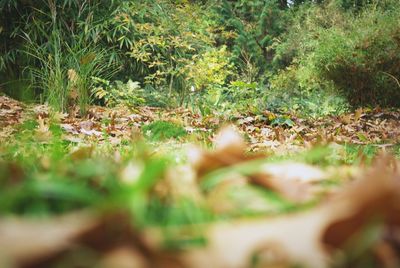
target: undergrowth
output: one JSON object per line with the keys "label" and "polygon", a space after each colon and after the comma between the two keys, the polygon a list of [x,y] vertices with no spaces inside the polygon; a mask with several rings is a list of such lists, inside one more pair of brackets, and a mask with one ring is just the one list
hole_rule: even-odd
{"label": "undergrowth", "polygon": [[142,131],[144,135],[148,137],[152,140],[157,141],[167,140],[173,138],[178,139],[187,135],[187,134],[186,130],[182,126],[172,122],[164,121],[155,121],[151,123],[142,127]]}

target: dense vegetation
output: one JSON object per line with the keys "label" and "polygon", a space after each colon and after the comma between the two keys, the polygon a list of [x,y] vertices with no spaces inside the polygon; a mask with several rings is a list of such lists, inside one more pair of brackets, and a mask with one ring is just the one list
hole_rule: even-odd
{"label": "dense vegetation", "polygon": [[[120,94],[129,99],[129,105],[188,106],[206,113],[210,108],[250,110],[256,113],[266,109],[317,116],[345,111],[351,106],[366,105],[398,106],[399,88],[399,7],[398,1],[390,0],[381,1],[343,0],[315,1],[157,1],[70,1],[34,1],[2,0],[0,4],[2,17],[0,36],[0,67],[1,87],[12,96],[48,102],[57,109],[65,110],[74,102],[78,102],[84,114],[87,105],[94,102],[115,106],[119,101],[110,101]],[[136,87],[122,86],[129,81],[138,82]]]}
{"label": "dense vegetation", "polygon": [[400,267],[400,6],[397,0],[14,0],[0,0],[0,267],[195,267]]}

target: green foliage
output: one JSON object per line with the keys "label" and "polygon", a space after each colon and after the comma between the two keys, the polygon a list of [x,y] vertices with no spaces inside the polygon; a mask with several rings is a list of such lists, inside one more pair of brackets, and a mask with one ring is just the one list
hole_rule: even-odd
{"label": "green foliage", "polygon": [[12,18],[5,22],[3,40],[7,51],[19,55],[13,61],[9,61],[0,71],[11,73],[11,77],[28,80],[35,93],[41,96],[41,100],[47,102],[58,111],[65,111],[70,106],[78,105],[82,114],[86,112],[87,105],[91,102],[89,89],[91,85],[91,76],[109,77],[115,73],[115,68],[108,64],[107,50],[98,46],[94,36],[88,35],[87,30],[93,23],[92,11],[96,6],[86,2],[72,1],[37,1],[31,4],[24,1],[13,1],[13,5],[6,5],[1,11],[3,15],[8,14]]}
{"label": "green foliage", "polygon": [[255,82],[249,83],[238,80],[236,81],[232,81],[227,89],[225,93],[225,105],[228,106],[231,104],[233,108],[240,112],[249,112],[257,113],[261,111],[264,107],[262,102],[262,98],[257,98],[262,95],[262,87]]}
{"label": "green foliage", "polygon": [[213,114],[223,114],[228,117],[240,113],[254,113],[256,114],[261,113],[265,106],[263,98],[258,97],[263,95],[261,86],[256,83],[248,83],[241,81],[233,81],[228,85],[222,86],[216,85],[203,92],[192,92],[188,101],[188,105],[193,111],[197,112],[199,111],[204,117]]}
{"label": "green foliage", "polygon": [[67,48],[67,55],[63,58],[67,60],[66,66],[70,67],[67,72],[68,80],[67,86],[68,88],[70,101],[74,101],[75,94],[82,115],[85,114],[88,104],[92,103],[93,99],[91,95],[90,89],[94,87],[94,82],[92,77],[98,77],[109,78],[113,76],[117,70],[115,67],[107,63],[107,51],[96,47],[94,44],[85,44],[83,40],[80,42],[74,43],[72,47]]}
{"label": "green foliage", "polygon": [[291,88],[295,87],[301,90],[319,89],[325,91],[336,90],[347,96],[350,102],[355,105],[362,104],[379,104],[385,106],[398,106],[400,94],[398,79],[400,75],[400,64],[399,25],[398,20],[400,9],[399,3],[394,1],[383,1],[378,4],[368,5],[357,13],[351,11],[345,12],[338,6],[333,4],[322,6],[305,7],[297,16],[293,25],[285,37],[285,42],[278,45],[275,63],[285,64],[285,62],[291,62],[290,68],[278,74],[277,80],[282,80],[286,76],[285,88]]}
{"label": "green foliage", "polygon": [[49,37],[49,46],[40,46],[30,41],[30,46],[25,49],[26,54],[30,56],[39,63],[28,68],[32,82],[32,86],[34,90],[36,89],[43,94],[42,100],[46,101],[55,109],[59,111],[65,111],[67,107],[67,98],[68,94],[67,79],[67,69],[64,68],[65,59],[61,49],[62,43],[60,34],[55,27]]}
{"label": "green foliage", "polygon": [[[20,51],[24,46],[58,48],[60,58],[75,56],[75,60],[79,61],[78,55],[69,55],[68,47],[73,47],[77,41],[97,50],[104,52],[105,65],[114,66],[111,78],[124,81],[131,79],[142,82],[147,87],[157,88],[172,97],[176,91],[183,100],[186,89],[184,67],[188,65],[194,55],[199,53],[213,43],[213,37],[208,35],[209,21],[206,5],[191,3],[174,4],[169,1],[159,1],[143,0],[134,2],[121,0],[83,1],[66,0],[62,1],[37,1],[30,3],[20,0],[1,2],[0,41],[0,74],[12,73],[17,79],[26,78],[21,72],[27,66],[31,68],[41,68],[42,63],[27,53],[20,55]],[[60,77],[65,76],[60,69],[52,80],[58,80],[57,85],[61,86]],[[54,64],[53,69],[64,65],[60,62]],[[55,38],[49,38],[53,31],[59,40]],[[65,95],[65,89],[58,96]],[[116,67],[120,72],[113,72]]]}
{"label": "green foliage", "polygon": [[346,112],[350,109],[347,99],[343,96],[329,84],[326,84],[324,88],[319,87],[319,85],[308,80],[309,74],[293,66],[292,65],[271,78],[269,90],[265,94],[265,104],[267,109],[272,111],[284,113],[293,112],[304,117],[320,118],[321,117],[331,115],[337,115]]}
{"label": "green foliage", "polygon": [[187,67],[188,71],[188,77],[192,82],[194,86],[194,90],[209,90],[215,87],[220,87],[225,85],[229,76],[233,75],[233,66],[230,62],[230,53],[226,50],[226,46],[222,46],[221,48],[217,49],[214,48],[206,51],[202,55],[194,57],[194,62]]}
{"label": "green foliage", "polygon": [[366,5],[370,4],[374,2],[374,0],[338,0],[337,3],[340,4],[341,7],[345,9],[351,9],[356,11],[360,9]]}
{"label": "green foliage", "polygon": [[315,90],[309,91],[294,90],[290,91],[276,90],[272,90],[268,92],[267,91],[265,99],[267,109],[275,112],[286,113],[295,113],[303,117],[319,118],[330,115],[338,115],[347,112],[350,108],[346,99],[336,93],[332,93],[324,91],[319,91]]}
{"label": "green foliage", "polygon": [[9,143],[0,145],[0,214],[18,214],[36,216],[45,216],[51,214],[57,214],[100,204],[103,197],[114,191],[118,192],[120,187],[112,174],[115,172],[115,165],[111,162],[105,162],[100,165],[96,165],[94,159],[90,156],[81,158],[78,162],[70,152],[75,147],[61,138],[62,132],[58,125],[50,125],[49,129],[53,137],[45,143],[38,142],[35,138],[36,121],[30,120],[18,127],[18,133]]}
{"label": "green foliage", "polygon": [[[348,108],[342,94],[354,105],[362,104],[399,105],[400,50],[398,29],[399,3],[394,0],[375,1],[371,0],[312,0],[200,1],[141,0],[137,1],[112,0],[88,1],[65,0],[61,1],[46,1],[0,0],[0,77],[5,90],[20,90],[29,82],[35,96],[49,103],[58,110],[65,110],[72,104],[79,104],[82,115],[93,100],[90,90],[95,88],[92,76],[98,78],[96,94],[112,107],[119,102],[131,107],[144,103],[163,107],[187,104],[207,115],[217,108],[222,112],[248,111],[257,113],[266,108],[281,111],[296,111],[316,117],[340,113]],[[131,90],[120,81],[139,81],[144,90]],[[25,81],[20,84],[10,80]]]}
{"label": "green foliage", "polygon": [[123,18],[131,23],[135,33],[132,45],[129,50],[129,54],[135,61],[138,66],[138,70],[143,76],[145,82],[155,85],[168,85],[169,90],[179,82],[178,80],[182,78],[184,66],[188,64],[190,59],[200,51],[212,43],[212,39],[207,36],[205,31],[207,26],[202,7],[195,4],[174,5],[168,1],[159,1],[156,3],[152,1],[139,1],[139,3],[131,3],[129,7],[129,18]]}
{"label": "green foliage", "polygon": [[63,47],[65,44],[60,36],[60,32],[54,28],[49,38],[49,45],[38,46],[31,42],[24,52],[33,58],[37,64],[29,66],[26,70],[30,75],[32,88],[41,93],[42,99],[46,101],[54,108],[59,111],[64,111],[76,102],[79,106],[81,114],[85,114],[88,105],[91,101],[89,89],[93,86],[92,76],[99,76],[108,77],[112,75],[113,69],[111,66],[107,66],[105,59],[105,52],[85,44],[79,42],[79,40],[71,46]]}
{"label": "green foliage", "polygon": [[277,1],[229,1],[225,0],[219,1],[215,4],[215,9],[218,15],[217,24],[220,27],[219,42],[227,44],[232,52],[235,64],[240,68],[242,75],[246,76],[249,82],[253,82],[253,79],[263,73],[268,67],[273,56],[274,52],[271,46],[275,38],[285,30],[286,14],[282,5]]}
{"label": "green foliage", "polygon": [[187,135],[186,131],[182,126],[172,122],[164,121],[155,121],[151,123],[142,127],[142,131],[144,135],[148,137],[152,140],[157,141],[166,140],[174,138],[176,139]]}
{"label": "green foliage", "polygon": [[104,100],[105,105],[109,107],[114,107],[120,105],[122,105],[132,109],[139,105],[143,104],[146,101],[142,98],[143,92],[139,82],[134,82],[130,80],[126,83],[119,81],[115,81],[112,83],[109,81],[96,77],[92,77],[94,82],[94,86],[92,89],[92,93],[94,97],[100,100]]}
{"label": "green foliage", "polygon": [[[92,32],[94,22],[103,16],[103,12],[107,10],[112,5],[106,5],[114,1],[105,0],[94,3],[83,1],[66,0],[60,1],[44,1],[2,0],[0,3],[1,10],[0,33],[1,42],[0,53],[0,60],[5,63],[1,65],[0,71],[5,72],[13,72],[19,75],[24,67],[31,64],[30,59],[21,54],[21,50],[28,44],[32,43],[37,46],[41,46],[46,44],[50,45],[55,40],[49,40],[49,36],[56,27],[61,39],[69,45],[79,36],[88,43],[96,43],[99,33]],[[15,55],[10,58],[6,55]],[[104,4],[107,8],[101,8]],[[30,39],[24,38],[26,35]]]}
{"label": "green foliage", "polygon": [[271,121],[271,126],[280,126],[291,127],[295,125],[295,124],[290,118],[286,117],[277,117]]}

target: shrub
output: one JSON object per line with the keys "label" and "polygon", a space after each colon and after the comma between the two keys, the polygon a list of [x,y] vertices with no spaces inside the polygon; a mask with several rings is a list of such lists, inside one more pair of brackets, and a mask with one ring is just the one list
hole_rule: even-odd
{"label": "shrub", "polygon": [[196,57],[193,63],[187,67],[188,76],[196,90],[209,90],[217,86],[221,86],[225,85],[228,77],[233,74],[233,65],[229,61],[229,57],[230,55],[225,46],[218,49],[214,48],[207,51],[199,57]]}
{"label": "shrub", "polygon": [[329,115],[337,115],[348,111],[350,107],[346,98],[338,92],[332,84],[327,82],[321,84],[313,79],[313,73],[309,73],[310,69],[298,67],[292,65],[280,71],[270,79],[270,87],[265,93],[266,108],[275,112],[288,113],[293,112],[301,116],[306,117],[318,118]]}
{"label": "shrub", "polygon": [[239,80],[235,81],[232,81],[224,92],[223,99],[226,107],[230,107],[232,111],[237,111],[243,113],[247,113],[249,112],[254,113],[258,113],[262,111],[265,107],[262,102],[262,86],[254,82],[253,83],[249,83]]}
{"label": "shrub", "polygon": [[[90,76],[111,76],[115,70],[108,62],[106,49],[100,47],[96,39],[96,34],[89,33],[94,24],[93,11],[100,16],[103,10],[98,3],[90,3],[86,1],[56,1],[52,0],[46,1],[29,1],[14,0],[10,1],[0,1],[0,10],[2,18],[7,18],[0,21],[0,60],[0,76],[6,76],[6,84],[8,78],[30,82],[29,86],[35,94],[40,96],[41,100],[47,102],[57,110],[66,111],[68,105],[77,103],[83,115],[90,100],[89,89],[91,82]],[[15,55],[10,58],[6,55]]]}
{"label": "shrub", "polygon": [[[193,55],[200,53],[215,42],[208,32],[210,25],[206,5],[184,1],[174,3],[168,0],[156,1],[149,0],[131,1],[118,0],[80,1],[65,0],[59,1],[50,0],[28,1],[18,0],[0,1],[0,78],[27,79],[21,71],[27,67],[34,69],[49,68],[42,77],[35,76],[35,88],[41,87],[40,91],[46,91],[46,99],[54,99],[52,93],[60,98],[60,103],[53,103],[59,110],[65,107],[65,96],[68,95],[66,81],[62,81],[61,77],[65,78],[70,68],[88,78],[80,81],[91,81],[90,76],[82,74],[88,71],[79,65],[65,67],[64,58],[69,57],[68,63],[79,62],[84,55],[74,50],[77,40],[85,45],[83,50],[89,48],[104,52],[104,65],[113,66],[112,79],[126,81],[130,79],[141,82],[145,86],[150,86],[170,96],[186,94],[184,67],[191,61]],[[20,50],[26,50],[27,45],[34,48],[31,52],[41,48],[44,54],[29,53],[21,54]],[[52,55],[52,60],[47,63],[47,54]],[[108,79],[98,73],[92,75]],[[41,81],[45,76],[49,77],[47,82]],[[54,88],[54,92],[45,88]],[[116,67],[120,72],[113,72]],[[71,52],[68,47],[74,48]]]}
{"label": "shrub", "polygon": [[120,105],[122,105],[132,109],[137,106],[142,104],[146,101],[142,98],[143,92],[139,82],[134,82],[130,79],[126,84],[120,81],[116,81],[112,82],[96,77],[92,77],[95,86],[92,89],[92,93],[98,100],[103,100],[105,105],[109,107],[114,107]]}
{"label": "shrub", "polygon": [[[389,106],[400,106],[400,90],[398,80],[400,76],[400,32],[399,28],[400,4],[393,1],[381,1],[378,5],[367,5],[357,13],[346,12],[333,4],[308,8],[301,12],[286,37],[286,41],[278,45],[278,53],[274,60],[276,64],[282,64],[284,59],[290,59],[291,67],[282,73],[278,74],[278,80],[287,74],[288,78],[285,87],[297,87],[297,90],[309,90],[313,89],[328,90],[333,88],[344,94],[353,105],[366,104]],[[289,78],[294,76],[293,81]]]}
{"label": "shrub", "polygon": [[315,71],[319,70],[319,76],[330,80],[349,97],[350,101],[354,104],[368,103],[386,105],[400,105],[400,89],[397,84],[397,79],[400,75],[400,24],[398,20],[400,13],[400,4],[397,10],[376,10],[367,9],[360,17],[350,21],[348,29],[333,29],[322,34],[320,40],[319,45],[314,54],[309,58],[310,63]]}
{"label": "shrub", "polygon": [[30,75],[31,85],[37,92],[41,92],[42,100],[47,102],[55,109],[59,111],[65,111],[69,106],[78,104],[81,114],[85,114],[88,105],[92,101],[89,91],[93,84],[91,77],[95,76],[110,77],[114,69],[106,63],[105,56],[105,52],[101,50],[97,50],[95,46],[91,44],[86,44],[77,37],[76,41],[70,45],[65,42],[58,27],[54,26],[48,37],[48,43],[40,45],[30,41],[29,36],[27,36],[28,44],[25,48],[24,52],[32,58],[35,63],[26,68]]}
{"label": "shrub", "polygon": [[265,104],[267,109],[279,113],[295,113],[300,116],[305,117],[318,118],[330,115],[338,115],[348,111],[350,108],[346,98],[334,92],[315,90],[306,91],[295,88],[296,89],[290,91],[280,90],[270,90],[265,95]]}
{"label": "shrub", "polygon": [[227,45],[232,54],[233,61],[241,74],[251,78],[246,82],[252,82],[254,78],[259,76],[270,67],[270,63],[275,51],[271,47],[275,38],[285,30],[286,18],[286,14],[285,9],[289,7],[278,3],[284,1],[273,0],[267,1],[263,0],[245,1],[232,1],[224,0],[222,1],[215,1],[215,9],[218,16],[216,20],[220,30],[218,34],[218,41]]}

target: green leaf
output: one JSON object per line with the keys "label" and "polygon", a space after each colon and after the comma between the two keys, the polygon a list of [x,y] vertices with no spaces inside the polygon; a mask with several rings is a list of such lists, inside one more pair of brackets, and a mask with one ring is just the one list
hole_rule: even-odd
{"label": "green leaf", "polygon": [[295,125],[295,124],[290,118],[284,117],[278,117],[274,119],[273,119],[271,123],[272,126],[286,126],[291,127]]}

